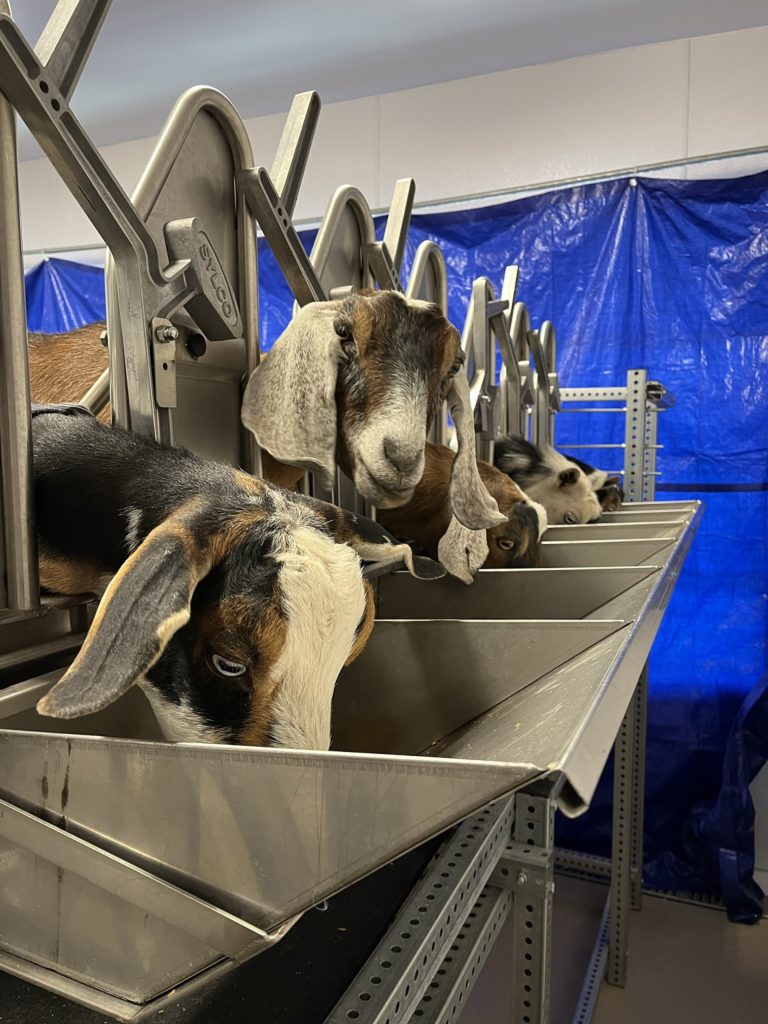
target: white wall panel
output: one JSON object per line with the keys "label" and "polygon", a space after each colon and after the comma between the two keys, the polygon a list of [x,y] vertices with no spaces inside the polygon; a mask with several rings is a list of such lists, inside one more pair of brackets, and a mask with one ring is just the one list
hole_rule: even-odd
{"label": "white wall panel", "polygon": [[526,68],[382,96],[382,178],[394,178],[410,172],[416,178],[419,199],[436,199],[477,192],[497,190],[684,156],[687,100],[687,41],[679,41]]}
{"label": "white wall panel", "polygon": [[691,39],[690,113],[689,130],[689,155],[696,155],[736,149],[768,146],[768,27]]}
{"label": "white wall panel", "polygon": [[[768,144],[765,98],[768,90],[768,27],[615,51],[324,106],[295,216],[300,219],[321,217],[335,187],[346,182],[360,187],[374,207],[387,206],[397,177],[415,176],[418,200],[434,200],[529,185],[656,162],[683,160],[688,156]],[[21,164],[24,244],[26,249],[65,248],[99,242],[88,222],[45,160]],[[103,153],[124,187],[131,191],[152,150],[152,138],[107,147]],[[284,121],[284,114],[247,120],[257,163],[270,166]],[[667,172],[678,177],[738,173],[766,166],[764,157],[746,164],[742,161]]]}

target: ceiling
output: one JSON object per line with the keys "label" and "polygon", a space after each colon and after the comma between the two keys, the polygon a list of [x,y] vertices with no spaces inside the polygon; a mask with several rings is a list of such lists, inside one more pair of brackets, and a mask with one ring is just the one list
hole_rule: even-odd
{"label": "ceiling", "polygon": [[[156,135],[177,95],[193,84],[212,84],[230,96],[244,118],[286,110],[294,93],[316,88],[324,102],[360,97],[629,46],[768,24],[767,0],[563,0],[388,0],[375,4],[357,0],[174,0],[115,0],[73,98],[73,109],[98,145]],[[55,3],[49,0],[11,0],[16,20],[29,40],[35,42]],[[40,153],[24,129],[19,138],[21,156],[25,159]]]}

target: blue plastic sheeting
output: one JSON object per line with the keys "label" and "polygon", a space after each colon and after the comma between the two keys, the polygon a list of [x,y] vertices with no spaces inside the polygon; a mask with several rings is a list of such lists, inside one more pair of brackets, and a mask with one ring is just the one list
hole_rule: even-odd
{"label": "blue plastic sheeting", "polygon": [[103,269],[54,258],[48,258],[25,275],[25,283],[28,331],[49,334],[62,333],[106,319],[104,276]]}
{"label": "blue plastic sheeting", "polygon": [[[441,244],[448,266],[450,318],[461,328],[474,276],[487,275],[499,292],[505,266],[520,265],[518,296],[529,304],[534,326],[549,318],[557,327],[560,380],[566,386],[624,384],[627,369],[644,367],[676,394],[677,407],[661,415],[658,498],[702,498],[707,505],[704,518],[651,657],[646,824],[647,879],[655,885],[712,887],[715,881],[678,856],[672,871],[670,856],[679,849],[683,823],[719,795],[723,778],[723,754],[740,705],[764,672],[768,594],[768,173],[734,180],[690,182],[643,179],[614,181],[568,189],[477,210],[414,216],[409,236],[402,279],[406,280],[417,244],[428,237]],[[291,317],[292,297],[271,254],[260,244],[260,322],[263,347],[269,348]],[[607,853],[610,828],[610,792],[607,778],[600,785],[590,813],[577,821],[560,823],[558,839],[582,849]],[[558,444],[623,442],[623,423],[619,416],[560,415],[556,428]],[[599,449],[575,453],[608,470],[622,468],[621,454]],[[315,232],[301,236],[309,252]]]}
{"label": "blue plastic sheeting", "polygon": [[768,672],[749,694],[736,715],[725,749],[722,788],[716,800],[703,802],[694,808],[683,826],[675,847],[663,855],[662,862],[665,874],[671,879],[680,877],[682,885],[690,885],[692,880],[698,889],[720,889],[730,920],[746,923],[757,923],[763,916],[763,892],[754,880],[755,854],[754,834],[755,810],[749,786],[768,758]]}
{"label": "blue plastic sheeting", "polygon": [[[703,801],[715,801],[722,785],[724,747],[740,704],[765,669],[768,556],[768,173],[734,180],[690,182],[644,179],[615,181],[568,189],[477,210],[414,216],[409,236],[402,279],[406,279],[416,246],[426,237],[441,244],[448,266],[450,318],[461,328],[474,277],[488,275],[498,294],[506,265],[520,265],[518,295],[530,308],[534,326],[549,318],[557,327],[560,380],[566,386],[624,384],[628,368],[645,368],[676,395],[677,406],[660,417],[659,499],[704,499],[704,518],[651,657],[646,822],[647,879],[655,885],[713,888],[716,881],[678,859],[671,871],[670,854],[679,847],[681,825]],[[558,841],[605,855],[610,849],[610,776],[607,771],[589,814],[578,820],[559,823]],[[290,316],[291,297],[269,252],[260,253],[262,337],[268,349]],[[623,442],[622,416],[560,415],[556,427],[558,444]],[[596,449],[574,453],[609,470],[623,467],[622,453]],[[309,251],[314,235],[303,239]]]}

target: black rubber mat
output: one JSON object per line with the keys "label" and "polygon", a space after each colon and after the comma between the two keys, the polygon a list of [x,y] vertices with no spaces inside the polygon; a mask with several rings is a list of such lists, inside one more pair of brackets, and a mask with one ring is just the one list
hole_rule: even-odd
{"label": "black rubber mat", "polygon": [[[331,899],[325,911],[310,909],[280,943],[220,979],[150,1018],[154,1024],[223,1024],[250,1021],[260,1024],[322,1024],[351,982],[426,867],[441,839],[435,839],[421,846]],[[0,1023],[5,1024],[103,1024],[112,1019],[0,972]]]}

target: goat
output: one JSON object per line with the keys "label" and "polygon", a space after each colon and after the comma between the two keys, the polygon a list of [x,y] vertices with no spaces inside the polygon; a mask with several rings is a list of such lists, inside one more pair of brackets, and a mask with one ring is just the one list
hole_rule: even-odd
{"label": "goat", "polygon": [[[457,429],[458,451],[452,463],[449,489],[452,512],[466,528],[488,529],[506,521],[480,479],[475,456],[473,416],[458,333],[435,304],[408,299],[395,291],[355,293],[343,300],[311,303],[303,307],[250,377],[244,396],[241,419],[267,455],[261,466],[268,479],[278,478],[285,487],[296,483],[304,469],[314,470],[330,486],[337,464],[353,479],[359,494],[383,510],[409,503],[424,471],[426,435],[436,411],[446,397]],[[299,468],[299,472],[282,472],[280,464]]]}
{"label": "goat", "polygon": [[584,472],[597,496],[599,502],[603,511],[618,511],[625,499],[625,494],[621,484],[620,475],[609,476],[607,472],[598,469],[576,458],[569,456],[569,460],[577,466]]}
{"label": "goat", "polygon": [[542,449],[537,447],[520,437],[504,437],[496,441],[494,447],[494,465],[509,476],[532,498],[544,506],[550,524],[581,524],[597,521],[602,511],[601,506],[590,481],[578,466],[550,447]]}
{"label": "goat", "polygon": [[486,462],[477,462],[481,480],[506,517],[505,522],[485,531],[460,531],[452,520],[448,493],[454,452],[445,447],[427,443],[425,451],[425,470],[410,502],[397,508],[377,511],[378,521],[398,539],[410,542],[433,558],[437,558],[454,575],[468,583],[472,582],[474,572],[481,566],[488,568],[522,568],[537,567],[540,563],[540,539],[547,525],[546,513],[542,506],[533,501],[506,475]]}
{"label": "goat", "polygon": [[[101,343],[100,336],[105,327],[102,322],[65,333],[54,335],[45,335],[32,333],[28,334],[28,348],[31,396],[33,401],[39,403],[73,403],[79,401],[107,368],[108,362],[107,348]],[[109,410],[108,406],[99,415],[100,420],[109,421]]]}
{"label": "goat", "polygon": [[372,591],[362,575],[359,559],[403,560],[422,578],[439,578],[445,571],[427,559],[416,558],[375,523],[316,500],[286,492],[246,473],[102,424],[80,407],[33,408],[34,485],[41,585],[51,592],[67,594],[94,592],[104,594],[82,648],[63,678],[37,703],[40,714],[66,719],[100,711],[137,683],[145,692],[168,740],[328,749],[330,742],[331,700],[337,674],[364,648],[374,622]]}

